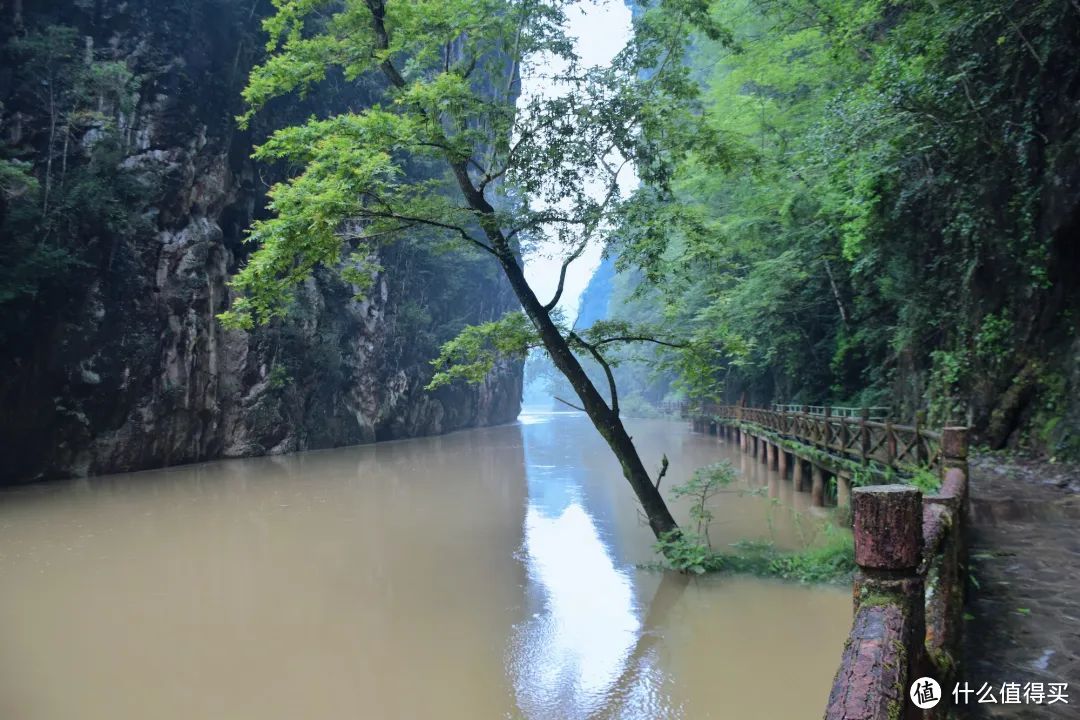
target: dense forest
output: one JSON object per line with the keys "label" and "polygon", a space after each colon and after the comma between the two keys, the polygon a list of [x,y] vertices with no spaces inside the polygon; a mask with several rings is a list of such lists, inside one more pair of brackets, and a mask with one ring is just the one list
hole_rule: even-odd
{"label": "dense forest", "polygon": [[703,88],[699,109],[726,140],[727,162],[718,164],[690,154],[682,160],[675,186],[683,203],[608,247],[610,258],[583,299],[583,325],[600,316],[662,323],[707,351],[668,358],[661,372],[619,368],[625,383],[644,389],[653,401],[674,393],[668,383],[677,378],[685,395],[734,401],[887,406],[904,419],[923,409],[932,424],[970,424],[989,447],[1023,447],[1054,456],[1076,456],[1078,435],[1080,222],[1080,64],[1080,6],[1065,0],[1025,2],[860,2],[845,0],[739,0],[712,3],[712,12],[729,32],[717,41],[698,39],[686,61]]}

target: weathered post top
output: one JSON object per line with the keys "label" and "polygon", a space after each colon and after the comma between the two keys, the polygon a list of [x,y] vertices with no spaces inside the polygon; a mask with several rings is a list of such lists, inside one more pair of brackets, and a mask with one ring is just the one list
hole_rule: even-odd
{"label": "weathered post top", "polygon": [[852,493],[852,507],[854,518],[855,560],[860,567],[875,570],[910,570],[917,567],[921,559],[923,539],[922,532],[922,494],[918,489],[905,485],[882,485],[856,488]]}
{"label": "weathered post top", "polygon": [[947,461],[959,462],[961,461],[966,462],[968,455],[968,428],[964,427],[946,427],[942,429],[941,442],[942,457]]}

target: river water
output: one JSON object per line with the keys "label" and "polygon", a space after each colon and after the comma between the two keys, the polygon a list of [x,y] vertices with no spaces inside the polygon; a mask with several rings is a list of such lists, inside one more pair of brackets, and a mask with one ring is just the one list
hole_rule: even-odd
{"label": "river water", "polygon": [[[575,413],[524,413],[518,424],[430,438],[269,458],[225,461],[0,492],[0,718],[14,720],[275,719],[724,718],[775,720],[819,719],[850,623],[850,592],[841,588],[805,587],[751,578],[713,577],[698,579],[637,567],[654,559],[649,530],[638,520],[634,499],[606,446],[584,417]],[[792,547],[813,540],[818,522],[806,498],[732,446],[689,432],[681,422],[631,421],[631,430],[650,468],[666,453],[673,461],[665,486],[680,482],[696,467],[727,457],[744,471],[741,493],[726,493],[715,500],[714,544],[764,537]]]}

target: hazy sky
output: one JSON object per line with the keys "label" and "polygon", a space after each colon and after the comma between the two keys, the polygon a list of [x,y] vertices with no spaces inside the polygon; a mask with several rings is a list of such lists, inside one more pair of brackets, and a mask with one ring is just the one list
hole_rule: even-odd
{"label": "hazy sky", "polygon": [[[628,41],[631,30],[631,13],[621,0],[581,0],[575,8],[568,11],[569,32],[577,38],[577,52],[585,65],[606,65]],[[560,307],[564,309],[569,320],[576,319],[581,294],[600,262],[602,247],[591,245],[584,255],[573,263],[569,268]],[[546,254],[542,250],[525,258],[525,275],[543,303],[555,294],[562,258],[542,256],[555,250],[555,245]],[[528,76],[527,68],[523,78],[522,95],[544,93],[547,89],[542,81]],[[626,182],[619,182],[624,192],[635,186],[638,180],[625,170]]]}

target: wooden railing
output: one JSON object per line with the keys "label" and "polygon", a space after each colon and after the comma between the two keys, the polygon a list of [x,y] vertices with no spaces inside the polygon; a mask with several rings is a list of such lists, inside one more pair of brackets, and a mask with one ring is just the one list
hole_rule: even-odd
{"label": "wooden railing", "polygon": [[868,418],[872,420],[884,420],[890,416],[890,408],[886,406],[854,407],[814,405],[784,404],[773,404],[772,409],[779,412],[800,413],[823,416],[828,414],[834,416],[855,418],[862,417],[864,412],[868,414]]}
{"label": "wooden railing", "polygon": [[820,449],[839,457],[865,464],[872,462],[892,468],[911,470],[917,468],[937,469],[941,463],[941,433],[925,427],[923,413],[918,413],[913,425],[894,424],[890,419],[875,419],[871,408],[860,408],[856,417],[847,412],[837,414],[832,406],[802,406],[796,411],[793,406],[775,406],[781,409],[768,409],[706,403],[668,403],[665,410],[682,416],[750,423],[776,434]]}

